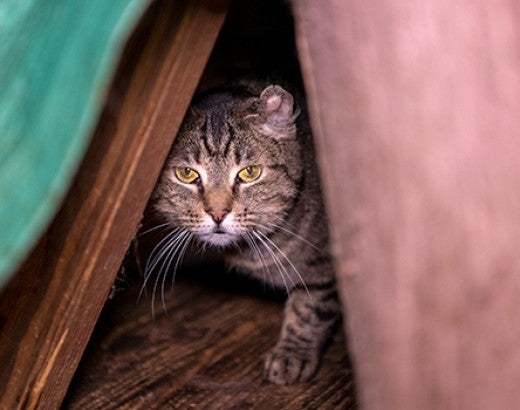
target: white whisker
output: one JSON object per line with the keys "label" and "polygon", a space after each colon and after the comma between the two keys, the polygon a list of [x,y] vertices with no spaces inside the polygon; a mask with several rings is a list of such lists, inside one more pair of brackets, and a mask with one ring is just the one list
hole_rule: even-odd
{"label": "white whisker", "polygon": [[172,225],[168,222],[166,222],[153,227],[142,232],[139,232],[136,236],[136,238],[139,238],[147,234],[159,229],[164,228],[167,226],[171,226]]}
{"label": "white whisker", "polygon": [[[286,228],[279,224],[272,223],[266,222],[260,222],[259,225],[263,225],[265,228],[270,227],[276,229],[293,237],[308,245],[321,254],[325,256],[328,256],[328,254],[306,239],[300,235]],[[289,225],[291,224],[286,223]]]}
{"label": "white whisker", "polygon": [[259,234],[278,251],[291,267],[298,277],[300,281],[305,289],[309,298],[312,302],[314,305],[314,301],[310,294],[309,290],[303,278],[293,263],[281,249],[267,236],[265,234],[259,233]]}
{"label": "white whisker", "polygon": [[[169,244],[164,247],[165,249],[161,258],[157,260],[157,263],[160,259],[164,258],[163,262],[156,276],[152,293],[151,305],[152,309],[152,317],[155,317],[155,300],[157,289],[161,276],[163,277],[162,281],[163,287],[171,261],[175,256],[179,248],[180,244],[186,236],[188,232],[184,231],[179,233],[176,238],[172,240]],[[163,308],[166,311],[164,300],[164,292],[162,292],[162,296]]]}
{"label": "white whisker", "polygon": [[183,259],[187,249],[194,235],[189,232],[188,231],[188,235],[185,237],[183,246],[182,247],[181,251],[180,251],[173,269],[172,274],[171,288],[173,292],[173,289],[174,283],[178,268],[180,264]]}
{"label": "white whisker", "polygon": [[266,243],[264,239],[255,231],[251,231],[252,233],[268,252],[273,260],[278,269],[281,278],[283,282],[286,289],[287,294],[289,295],[290,291],[288,286],[287,279],[291,280],[291,288],[295,286],[287,271],[275,253],[271,248],[268,243]]}
{"label": "white whisker", "polygon": [[257,257],[261,265],[261,269],[264,282],[267,282],[267,276],[269,276],[269,282],[272,288],[274,285],[273,278],[263,255],[250,232],[246,232],[245,238],[249,246],[253,252]]}
{"label": "white whisker", "polygon": [[155,246],[149,256],[144,270],[144,279],[138,296],[137,301],[139,301],[143,293],[146,288],[151,273],[155,267],[157,263],[162,257],[167,250],[167,245],[164,244],[171,240],[179,232],[180,228],[176,228],[176,229],[169,233],[157,244]]}

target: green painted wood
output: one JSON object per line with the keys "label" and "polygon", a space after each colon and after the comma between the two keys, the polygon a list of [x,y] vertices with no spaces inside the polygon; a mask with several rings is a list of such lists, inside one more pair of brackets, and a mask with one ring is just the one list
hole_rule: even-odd
{"label": "green painted wood", "polygon": [[80,162],[101,109],[103,98],[124,42],[150,0],[0,0],[0,288],[13,273],[54,216]]}

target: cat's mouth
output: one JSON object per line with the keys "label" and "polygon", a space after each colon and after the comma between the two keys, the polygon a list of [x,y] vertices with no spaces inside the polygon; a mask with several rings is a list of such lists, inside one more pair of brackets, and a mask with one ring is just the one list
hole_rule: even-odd
{"label": "cat's mouth", "polygon": [[218,246],[220,247],[229,245],[237,241],[238,239],[237,235],[228,231],[221,227],[216,227],[210,232],[208,232],[199,236],[202,241],[209,244]]}

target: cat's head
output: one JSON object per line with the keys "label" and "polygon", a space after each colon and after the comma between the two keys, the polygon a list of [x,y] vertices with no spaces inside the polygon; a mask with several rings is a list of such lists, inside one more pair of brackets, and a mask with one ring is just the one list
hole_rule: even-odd
{"label": "cat's head", "polygon": [[154,196],[156,209],[174,226],[187,230],[206,243],[219,246],[226,246],[244,240],[255,239],[255,235],[268,233],[281,225],[294,204],[303,179],[303,167],[301,161],[301,148],[297,137],[295,121],[298,114],[293,97],[280,86],[271,85],[256,96],[237,95],[226,92],[209,94],[193,106],[188,114],[173,146]]}

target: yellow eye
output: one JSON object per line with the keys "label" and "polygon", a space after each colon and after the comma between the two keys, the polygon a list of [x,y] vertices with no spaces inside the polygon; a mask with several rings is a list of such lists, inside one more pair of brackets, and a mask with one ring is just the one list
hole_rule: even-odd
{"label": "yellow eye", "polygon": [[175,174],[178,179],[182,182],[188,184],[194,183],[199,177],[198,173],[192,169],[188,167],[177,167],[175,170]]}
{"label": "yellow eye", "polygon": [[239,171],[237,175],[240,181],[245,183],[249,183],[253,182],[258,179],[261,175],[262,171],[262,169],[260,165],[252,165],[244,168]]}

